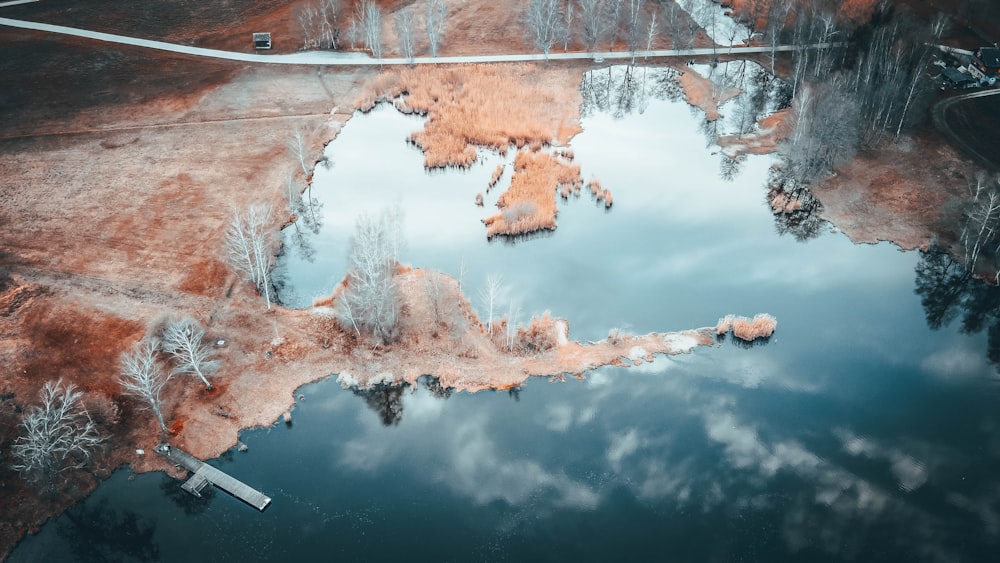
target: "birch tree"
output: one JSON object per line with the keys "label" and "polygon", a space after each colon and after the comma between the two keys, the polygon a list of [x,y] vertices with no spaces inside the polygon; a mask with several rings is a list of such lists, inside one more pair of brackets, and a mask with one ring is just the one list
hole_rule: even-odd
{"label": "birch tree", "polygon": [[547,59],[552,46],[557,42],[562,35],[562,26],[564,18],[559,0],[531,0],[525,15],[526,30],[530,42],[538,49],[543,52]]}
{"label": "birch tree", "polygon": [[156,358],[156,354],[159,348],[159,342],[155,339],[147,338],[135,344],[131,352],[124,353],[121,358],[121,377],[118,381],[126,393],[143,401],[148,409],[153,413],[163,431],[167,430],[162,411],[162,403],[161,392],[170,378],[170,374],[166,374],[161,370]]}
{"label": "birch tree", "polygon": [[271,275],[274,265],[274,235],[270,228],[273,213],[270,205],[251,204],[243,214],[235,208],[232,212],[230,223],[226,233],[225,246],[227,257],[232,265],[247,278],[265,298],[268,310],[271,306]]}
{"label": "birch tree", "polygon": [[643,36],[643,10],[644,0],[627,0],[627,4],[625,8],[625,36],[626,44],[630,53],[632,54],[634,63],[635,53],[641,43]]}
{"label": "birch tree", "polygon": [[175,362],[174,374],[196,375],[202,381],[209,390],[214,389],[207,377],[216,371],[219,364],[218,360],[211,359],[212,351],[203,341],[205,331],[194,319],[187,317],[179,321],[170,322],[165,329],[162,338],[162,348]]}
{"label": "birch tree", "polygon": [[992,181],[986,174],[979,172],[970,184],[970,190],[972,197],[969,207],[965,214],[966,224],[960,237],[960,241],[965,251],[965,267],[970,272],[974,272],[979,259],[985,247],[995,241],[1000,223],[1000,193],[998,183]]}
{"label": "birch tree", "polygon": [[310,169],[308,163],[308,156],[309,152],[307,142],[306,144],[305,136],[301,129],[296,128],[293,133],[291,138],[286,143],[286,148],[289,154],[293,156],[300,165],[304,177],[308,179],[310,175]]}
{"label": "birch tree", "polygon": [[337,49],[339,45],[339,29],[342,10],[342,0],[317,0],[313,2],[302,5],[298,10],[297,18],[303,38],[303,49]]}
{"label": "birch tree", "polygon": [[394,28],[400,44],[400,52],[412,65],[414,61],[414,32],[416,17],[412,9],[403,9],[395,13],[394,18]]}
{"label": "birch tree", "polygon": [[381,11],[374,0],[364,0],[356,5],[355,17],[355,21],[361,34],[365,48],[370,52],[373,57],[381,60],[382,54],[382,40],[381,25],[382,15]]}
{"label": "birch tree", "polygon": [[348,260],[348,269],[344,288],[336,298],[335,307],[338,320],[344,328],[353,329],[358,336],[368,334],[384,344],[392,341],[396,337],[395,329],[399,314],[400,302],[394,274],[398,263],[398,254],[402,247],[401,214],[398,210],[387,209],[377,216],[365,214],[357,219],[354,234],[349,241]]}
{"label": "birch tree", "polygon": [[60,380],[46,382],[40,392],[41,405],[32,407],[21,423],[22,433],[16,440],[11,449],[15,462],[11,467],[20,473],[27,481],[53,492],[55,488],[54,478],[65,470],[82,468],[89,461],[93,451],[103,440],[94,422],[87,412],[81,401],[83,394],[72,384],[65,384]]}
{"label": "birch tree", "polygon": [[480,291],[479,295],[481,304],[486,314],[486,325],[488,334],[492,336],[493,332],[495,311],[499,308],[499,301],[503,288],[502,277],[496,274],[492,274],[487,277],[486,285]]}
{"label": "birch tree", "polygon": [[428,0],[425,17],[425,28],[428,38],[430,53],[432,57],[437,57],[443,36],[445,23],[447,15],[447,8],[443,0]]}
{"label": "birch tree", "polygon": [[658,15],[658,11],[654,5],[653,10],[648,20],[646,39],[646,50],[649,51],[653,50],[654,42],[658,33],[657,27],[659,18]]}
{"label": "birch tree", "polygon": [[596,51],[599,44],[604,40],[608,33],[607,10],[607,0],[577,0],[579,7],[579,17],[581,24],[581,33],[583,42],[587,51],[592,52]]}

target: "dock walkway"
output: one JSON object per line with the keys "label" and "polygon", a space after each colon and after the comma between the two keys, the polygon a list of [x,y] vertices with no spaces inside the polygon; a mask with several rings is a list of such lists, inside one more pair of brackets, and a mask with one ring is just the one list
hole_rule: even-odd
{"label": "dock walkway", "polygon": [[154,449],[157,453],[179,466],[183,467],[192,472],[192,476],[182,485],[183,489],[196,496],[201,496],[201,492],[208,483],[213,484],[235,497],[262,511],[270,504],[271,499],[267,496],[218,469],[207,464],[184,451],[170,445],[161,443]]}

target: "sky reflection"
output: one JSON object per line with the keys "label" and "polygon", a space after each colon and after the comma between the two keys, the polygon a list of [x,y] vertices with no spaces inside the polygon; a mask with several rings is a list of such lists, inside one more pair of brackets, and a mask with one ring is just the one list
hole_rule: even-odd
{"label": "sky reflection", "polygon": [[[329,148],[332,170],[317,174],[316,192],[324,198],[324,237],[316,237],[317,263],[288,261],[302,305],[342,276],[345,245],[357,214],[399,201],[407,213],[408,262],[457,274],[463,262],[470,294],[493,272],[502,273],[511,295],[527,313],[548,309],[569,319],[572,338],[602,340],[614,326],[636,333],[711,325],[723,314],[773,313],[780,325],[767,345],[745,349],[728,343],[626,369],[606,367],[560,384],[536,377],[516,393],[449,394],[426,384],[369,395],[344,390],[332,379],[303,388],[292,424],[244,432],[250,452],[214,462],[272,494],[274,505],[261,515],[220,494],[197,515],[186,515],[160,490],[160,475],[127,480],[123,471],[81,505],[83,511],[108,501],[115,514],[136,515],[165,561],[192,560],[209,549],[223,560],[341,559],[352,560],[617,560],[625,553],[639,560],[876,561],[987,561],[1000,545],[1000,418],[995,375],[984,359],[985,335],[961,335],[956,326],[930,332],[913,280],[919,257],[884,245],[856,246],[834,231],[804,243],[778,236],[762,191],[770,158],[750,157],[733,183],[718,178],[718,156],[705,146],[696,115],[683,103],[652,99],[641,117],[592,114],[571,145],[586,177],[597,176],[616,196],[609,214],[585,199],[563,203],[554,235],[511,245],[487,243],[479,219],[490,211],[473,206],[500,157],[489,155],[469,172],[422,173],[422,158],[404,139],[420,122],[387,108],[353,119]],[[10,561],[73,560],[51,524],[13,553]],[[372,153],[393,165],[371,165]]]}

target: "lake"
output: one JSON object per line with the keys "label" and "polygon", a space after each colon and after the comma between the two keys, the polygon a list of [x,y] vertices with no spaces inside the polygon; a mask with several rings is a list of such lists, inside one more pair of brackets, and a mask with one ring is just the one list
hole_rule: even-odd
{"label": "lake", "polygon": [[[637,334],[714,325],[722,314],[771,313],[780,323],[767,345],[747,347],[728,343],[632,368],[604,368],[561,384],[539,377],[512,391],[465,394],[438,390],[429,380],[413,388],[352,392],[328,379],[302,388],[292,424],[244,431],[248,453],[233,452],[210,462],[272,496],[273,505],[261,514],[219,491],[204,501],[189,496],[168,476],[118,471],[91,496],[20,544],[9,561],[163,560],[274,561],[314,560],[553,561],[663,560],[672,561],[991,561],[1000,542],[1000,388],[985,334],[964,333],[957,322],[930,330],[915,280],[926,259],[887,244],[855,245],[829,225],[807,242],[777,233],[764,188],[772,157],[750,156],[722,179],[722,159],[698,112],[672,94],[660,69],[646,71],[639,101],[618,112],[612,102],[590,104],[572,148],[585,180],[595,177],[615,195],[611,211],[584,195],[561,203],[556,231],[524,240],[487,242],[483,224],[511,171],[480,208],[473,203],[497,165],[513,159],[488,152],[468,171],[423,172],[422,155],[404,140],[422,122],[385,106],[351,120],[326,150],[332,165],[316,171],[318,236],[301,226],[305,248],[287,237],[281,300],[302,308],[340,281],[355,216],[397,204],[405,213],[403,262],[451,273],[473,297],[491,273],[503,276],[505,300],[517,303],[523,317],[546,310],[568,319],[575,339],[602,340],[613,327]],[[613,68],[610,90],[619,94],[623,68]]]}

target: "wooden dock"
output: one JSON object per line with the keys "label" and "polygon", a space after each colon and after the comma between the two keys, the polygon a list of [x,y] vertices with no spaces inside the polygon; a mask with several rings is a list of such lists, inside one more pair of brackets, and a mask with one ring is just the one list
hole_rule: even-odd
{"label": "wooden dock", "polygon": [[184,451],[164,443],[160,443],[155,449],[156,452],[179,466],[183,467],[192,472],[191,477],[182,485],[183,489],[196,496],[200,497],[202,491],[207,484],[211,483],[235,497],[262,511],[272,502],[269,497],[218,469],[207,464]]}

